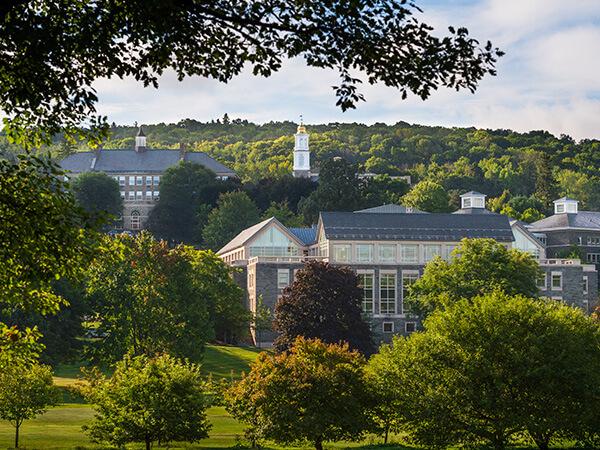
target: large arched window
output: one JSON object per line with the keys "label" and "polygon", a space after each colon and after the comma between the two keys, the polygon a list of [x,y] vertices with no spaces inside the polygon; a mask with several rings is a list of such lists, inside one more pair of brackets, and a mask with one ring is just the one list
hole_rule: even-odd
{"label": "large arched window", "polygon": [[136,211],[132,211],[131,216],[131,229],[134,230],[139,230],[141,226],[140,212]]}

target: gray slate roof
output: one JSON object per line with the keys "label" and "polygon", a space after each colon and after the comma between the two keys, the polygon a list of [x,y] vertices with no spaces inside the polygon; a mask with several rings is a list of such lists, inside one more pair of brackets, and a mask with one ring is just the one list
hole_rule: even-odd
{"label": "gray slate roof", "polygon": [[427,241],[458,241],[464,238],[491,238],[503,242],[512,242],[514,237],[507,217],[499,214],[466,215],[462,214],[387,214],[383,213],[357,214],[346,212],[323,212],[320,217],[327,238],[341,240],[404,240]]}
{"label": "gray slate roof", "polygon": [[[98,153],[93,170],[104,172],[109,174],[137,172],[163,172],[168,168],[177,164],[180,159],[180,150],[148,149],[142,152],[137,152],[133,150],[117,150],[103,149],[97,153],[93,152],[79,152],[65,158],[61,163],[63,169],[76,173],[86,172],[92,170],[92,164]],[[235,172],[202,152],[186,152],[184,160],[200,164],[214,172],[218,175],[235,176]]]}
{"label": "gray slate roof", "polygon": [[312,227],[310,228],[288,228],[289,231],[294,235],[302,242],[306,245],[310,245],[316,242],[317,232],[317,227]]}
{"label": "gray slate roof", "polygon": [[[354,211],[356,213],[382,213],[395,214],[399,213],[403,214],[404,213],[408,213],[406,207],[402,205],[392,204],[385,204],[385,205]],[[426,213],[415,208],[413,208],[410,213]]]}
{"label": "gray slate roof", "polygon": [[580,211],[577,213],[556,214],[532,223],[529,230],[533,231],[544,230],[556,228],[579,228],[600,230],[600,212],[590,211]]}

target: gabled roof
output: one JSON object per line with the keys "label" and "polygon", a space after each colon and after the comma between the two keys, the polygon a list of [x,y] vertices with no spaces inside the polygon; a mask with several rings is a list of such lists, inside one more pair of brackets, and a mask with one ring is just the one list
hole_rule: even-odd
{"label": "gabled roof", "polygon": [[553,201],[553,203],[563,202],[568,201],[574,202],[578,202],[578,200],[571,198],[567,196],[566,196],[559,199]]}
{"label": "gabled roof", "polygon": [[257,233],[264,228],[269,224],[276,219],[272,217],[254,225],[242,231],[237,235],[229,242],[216,253],[221,254],[226,253],[234,249],[238,248],[242,246]]}
{"label": "gabled roof", "polygon": [[289,236],[289,238],[295,241],[300,246],[305,246],[304,242],[296,235],[278,221],[274,216],[265,220],[242,231],[216,253],[219,255],[223,254],[243,246],[264,229],[266,229],[269,225],[273,224],[279,227],[282,232]]}
{"label": "gabled roof", "polygon": [[464,238],[491,238],[503,242],[512,242],[514,237],[507,217],[499,214],[466,215],[460,214],[387,214],[383,213],[361,214],[356,214],[349,212],[323,212],[320,216],[320,223],[324,228],[327,239],[342,240],[396,240],[419,241],[458,241]]}
{"label": "gabled roof", "polygon": [[316,242],[317,228],[314,226],[310,228],[288,228],[289,231],[301,241],[302,241],[304,245],[310,245]]}
{"label": "gabled roof", "polygon": [[487,195],[478,192],[476,191],[470,191],[465,193],[461,195],[460,196],[460,197],[467,196],[483,196],[485,197]]}
{"label": "gabled roof", "polygon": [[528,224],[522,221],[514,219],[510,219],[510,224],[513,229],[519,229],[530,241],[543,250],[546,248],[544,244],[528,229]]}
{"label": "gabled roof", "polygon": [[399,213],[397,214],[414,213],[426,213],[415,208],[410,209],[402,205],[392,204],[386,204],[380,206],[354,211],[356,213],[381,213],[394,214]]}
{"label": "gabled roof", "polygon": [[580,211],[577,213],[570,213],[556,214],[532,223],[530,227],[530,231],[548,230],[558,228],[578,228],[600,230],[600,212],[590,211]]}
{"label": "gabled roof", "polygon": [[[181,158],[180,150],[156,149],[149,149],[144,152],[137,152],[133,150],[118,150],[104,149],[97,152],[81,152],[70,155],[61,161],[61,165],[64,169],[76,173],[91,171],[92,160],[96,158],[93,170],[109,173],[148,172],[163,172],[168,168],[178,164]],[[184,160],[200,164],[219,175],[235,176],[235,172],[202,152],[186,152]]]}

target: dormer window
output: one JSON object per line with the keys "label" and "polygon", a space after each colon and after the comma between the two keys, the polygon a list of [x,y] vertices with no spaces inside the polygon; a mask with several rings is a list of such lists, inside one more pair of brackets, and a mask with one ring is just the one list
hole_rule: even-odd
{"label": "dormer window", "polygon": [[578,213],[578,201],[567,197],[560,198],[561,199],[554,201],[555,209],[555,214],[561,214],[565,213],[576,214]]}
{"label": "dormer window", "polygon": [[485,208],[485,195],[474,191],[472,191],[461,195],[461,208],[465,209],[472,208]]}

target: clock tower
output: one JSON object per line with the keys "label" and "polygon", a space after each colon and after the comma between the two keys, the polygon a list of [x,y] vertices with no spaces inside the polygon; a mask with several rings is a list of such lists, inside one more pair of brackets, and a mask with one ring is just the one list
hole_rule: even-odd
{"label": "clock tower", "polygon": [[309,178],[311,174],[310,169],[309,136],[301,120],[300,124],[297,129],[297,133],[295,135],[294,159],[293,168],[293,176],[297,178]]}

